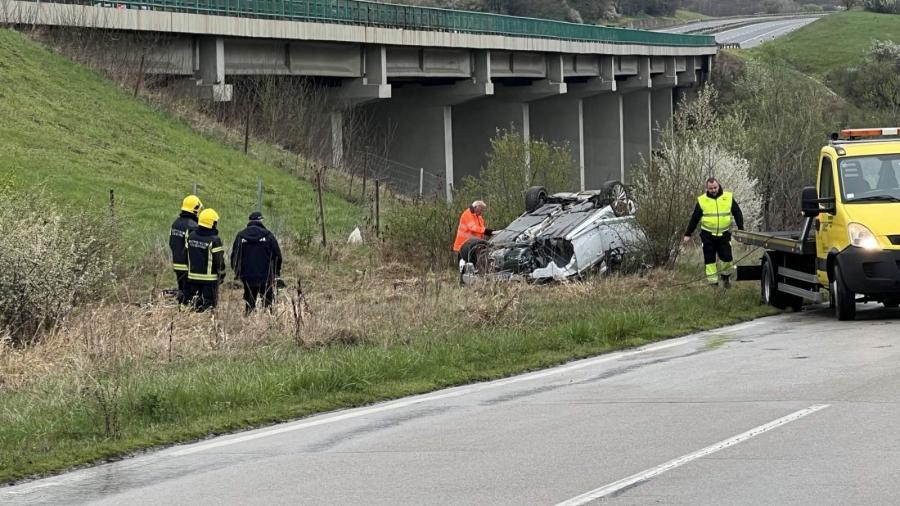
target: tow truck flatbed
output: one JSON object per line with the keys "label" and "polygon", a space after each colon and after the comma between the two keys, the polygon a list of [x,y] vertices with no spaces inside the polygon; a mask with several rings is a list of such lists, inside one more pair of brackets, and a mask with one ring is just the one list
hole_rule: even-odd
{"label": "tow truck flatbed", "polygon": [[767,250],[806,255],[816,255],[816,239],[814,231],[810,231],[805,240],[801,240],[802,231],[790,231],[758,232],[742,230],[733,231],[734,238],[739,242],[749,245],[761,247]]}

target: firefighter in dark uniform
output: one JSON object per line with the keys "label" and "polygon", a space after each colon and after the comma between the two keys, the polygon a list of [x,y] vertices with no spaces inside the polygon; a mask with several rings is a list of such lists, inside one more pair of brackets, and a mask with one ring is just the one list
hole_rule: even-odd
{"label": "firefighter in dark uniform", "polygon": [[172,223],[169,240],[169,245],[172,255],[172,262],[176,277],[177,285],[177,294],[176,298],[179,304],[183,305],[188,303],[187,290],[187,275],[188,271],[187,250],[187,239],[189,234],[197,228],[198,214],[202,208],[202,203],[196,195],[189,195],[183,199],[179,217]]}
{"label": "firefighter in dark uniform", "polygon": [[[698,197],[697,201],[683,240],[685,244],[689,243],[691,236],[699,223],[701,229],[700,234],[703,250],[706,277],[707,283],[711,286],[718,286],[719,275],[725,288],[730,288],[730,282],[733,266],[733,259],[730,241],[732,222],[736,225],[739,230],[743,230],[743,216],[740,208],[732,193],[724,191],[720,183],[714,178],[709,178],[706,183],[706,193]],[[721,268],[717,263],[716,256],[722,261]]]}
{"label": "firefighter in dark uniform", "polygon": [[198,218],[198,228],[189,235],[187,248],[189,269],[188,276],[189,296],[194,309],[201,312],[215,307],[217,303],[219,284],[224,281],[225,271],[224,248],[216,228],[219,216],[212,208],[201,211]]}
{"label": "firefighter in dark uniform", "polygon": [[257,298],[261,296],[265,308],[270,309],[275,295],[276,280],[280,277],[282,262],[282,257],[279,245],[273,233],[263,225],[263,215],[259,212],[252,212],[249,217],[249,222],[246,228],[236,235],[231,252],[230,263],[236,277],[242,281],[244,290],[245,314],[249,314],[255,309]]}

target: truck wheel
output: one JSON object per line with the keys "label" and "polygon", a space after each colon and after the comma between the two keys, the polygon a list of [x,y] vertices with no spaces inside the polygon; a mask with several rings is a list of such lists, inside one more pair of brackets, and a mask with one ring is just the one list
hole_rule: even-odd
{"label": "truck wheel", "polygon": [[856,311],[855,294],[846,287],[841,274],[840,267],[836,265],[834,271],[834,276],[831,282],[830,290],[830,294],[834,302],[835,314],[839,320],[855,320]]}
{"label": "truck wheel", "polygon": [[525,200],[525,210],[529,213],[534,211],[544,205],[547,199],[547,192],[545,187],[533,186],[526,191]]}
{"label": "truck wheel", "polygon": [[785,309],[790,307],[796,311],[801,311],[803,300],[799,297],[778,291],[774,270],[770,261],[763,261],[761,281],[761,298],[763,302],[778,309]]}

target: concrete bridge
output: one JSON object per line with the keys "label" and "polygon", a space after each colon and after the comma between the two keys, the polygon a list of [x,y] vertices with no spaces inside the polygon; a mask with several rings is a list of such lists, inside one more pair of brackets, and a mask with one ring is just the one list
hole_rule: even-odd
{"label": "concrete bridge", "polygon": [[610,179],[627,180],[626,168],[651,151],[659,127],[670,123],[677,96],[703,82],[717,50],[713,37],[640,31],[489,14],[344,0],[182,0],[120,1],[113,8],[91,5],[0,0],[0,23],[90,27],[108,30],[164,34],[165,47],[149,57],[145,71],[151,73],[193,76],[213,100],[231,100],[229,77],[251,75],[315,76],[330,81],[332,164],[341,165],[347,145],[343,117],[349,108],[363,108],[372,113],[374,128],[393,131],[387,158],[443,176],[446,195],[467,176],[479,173],[496,130],[514,128],[527,138],[569,142],[582,188],[595,188]]}

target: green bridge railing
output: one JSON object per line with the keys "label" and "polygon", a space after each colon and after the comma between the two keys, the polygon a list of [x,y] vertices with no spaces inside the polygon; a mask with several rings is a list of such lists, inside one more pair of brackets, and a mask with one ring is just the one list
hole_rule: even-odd
{"label": "green bridge railing", "polygon": [[372,2],[364,0],[110,0],[114,4],[146,9],[230,16],[348,24],[417,30],[484,34],[606,43],[669,46],[716,46],[715,37],[654,32],[476,12]]}

